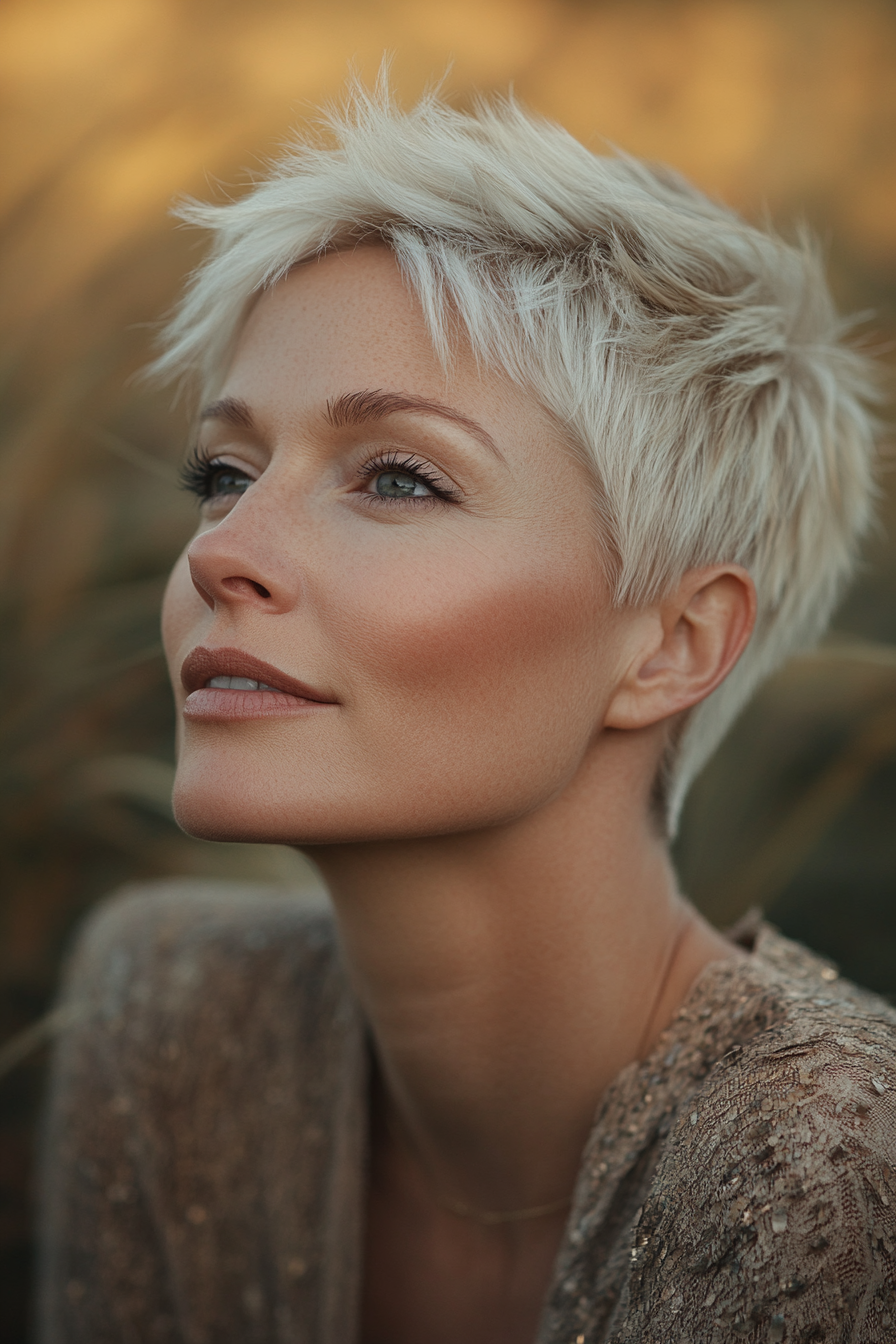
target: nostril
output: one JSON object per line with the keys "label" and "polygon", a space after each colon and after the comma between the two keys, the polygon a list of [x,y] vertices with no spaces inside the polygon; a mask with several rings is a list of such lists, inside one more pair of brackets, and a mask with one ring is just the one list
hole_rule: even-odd
{"label": "nostril", "polygon": [[222,580],[222,586],[235,595],[249,595],[249,590],[264,599],[269,599],[271,595],[270,591],[260,583],[243,577],[230,577]]}

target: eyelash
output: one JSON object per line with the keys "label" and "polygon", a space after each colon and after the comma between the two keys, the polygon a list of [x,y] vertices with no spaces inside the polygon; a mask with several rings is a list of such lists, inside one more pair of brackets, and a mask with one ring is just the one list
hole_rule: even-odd
{"label": "eyelash", "polygon": [[[434,472],[429,464],[413,455],[404,455],[397,451],[391,450],[364,463],[357,474],[361,480],[368,481],[383,472],[401,472],[417,479],[431,491],[432,496],[443,501],[456,502],[460,496],[458,491],[445,483],[445,479]],[[389,506],[396,503],[404,504],[409,501],[391,499],[371,493],[364,498]],[[416,499],[416,506],[426,502],[426,497]]]}
{"label": "eyelash", "polygon": [[[431,496],[444,501],[454,502],[460,498],[458,490],[445,484],[444,478],[437,475],[428,463],[413,455],[405,455],[393,450],[366,461],[357,473],[359,480],[369,481],[379,474],[387,471],[402,472],[419,480],[431,491]],[[213,499],[212,482],[217,472],[230,470],[237,475],[246,475],[238,468],[229,466],[217,457],[207,457],[198,446],[191,450],[179,473],[181,487],[197,496],[201,503]],[[382,505],[406,504],[408,500],[397,500],[371,493],[364,497]],[[417,508],[426,497],[416,499]]]}
{"label": "eyelash", "polygon": [[196,495],[201,502],[206,502],[214,497],[211,488],[214,476],[218,471],[230,470],[239,475],[244,475],[238,468],[230,468],[217,457],[208,457],[198,447],[194,447],[190,452],[179,473],[180,483],[185,490]]}

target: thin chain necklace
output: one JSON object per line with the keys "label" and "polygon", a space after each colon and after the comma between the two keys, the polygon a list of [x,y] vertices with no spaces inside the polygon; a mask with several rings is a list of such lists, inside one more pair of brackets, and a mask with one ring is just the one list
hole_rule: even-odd
{"label": "thin chain necklace", "polygon": [[656,1014],[668,984],[679,951],[690,926],[691,922],[686,913],[680,927],[670,947],[658,984],[637,1050],[636,1059],[640,1061],[644,1059],[647,1052]]}
{"label": "thin chain necklace", "polygon": [[[403,1139],[424,1173],[430,1196],[439,1207],[455,1216],[487,1226],[497,1226],[532,1221],[554,1215],[569,1207],[572,1202],[572,1194],[548,1203],[515,1210],[483,1210],[467,1204],[442,1192],[436,1179],[410,1135],[404,1132]],[[636,1058],[642,1059],[648,1043],[655,1014],[666,988],[676,957],[689,925],[689,920],[685,918],[672,943],[646,1021]],[[387,1128],[394,1142],[401,1144],[402,1137],[398,1135],[388,1099],[384,1097],[384,1112]]]}
{"label": "thin chain necklace", "polygon": [[486,1226],[494,1226],[512,1224],[544,1218],[557,1213],[569,1207],[573,1201],[571,1195],[547,1204],[509,1211],[499,1211],[481,1210],[465,1204],[439,1192],[435,1187],[431,1185],[431,1194],[437,1204],[446,1211],[465,1219],[474,1221]]}
{"label": "thin chain necklace", "polygon": [[557,1213],[569,1207],[572,1202],[572,1194],[549,1203],[513,1210],[485,1210],[476,1208],[441,1191],[438,1182],[419,1150],[405,1130],[399,1135],[389,1102],[384,1097],[384,1114],[387,1128],[393,1141],[409,1148],[425,1177],[430,1196],[439,1207],[455,1216],[476,1222],[485,1226],[497,1226],[537,1220]]}

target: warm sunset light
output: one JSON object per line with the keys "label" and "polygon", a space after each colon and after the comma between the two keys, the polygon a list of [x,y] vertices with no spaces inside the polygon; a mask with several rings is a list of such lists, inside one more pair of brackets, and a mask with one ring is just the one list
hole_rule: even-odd
{"label": "warm sunset light", "polygon": [[[139,380],[157,326],[201,253],[202,239],[170,218],[175,198],[236,196],[322,104],[340,98],[352,70],[371,84],[388,56],[393,90],[404,104],[441,79],[447,99],[463,108],[478,94],[508,93],[562,124],[597,152],[621,151],[666,163],[753,220],[770,220],[786,234],[805,222],[821,240],[837,301],[846,314],[862,314],[858,334],[891,366],[896,314],[896,6],[889,0],[245,0],[8,0],[0,9],[0,116],[4,145],[0,190],[0,589],[4,624],[0,745],[0,1296],[0,1340],[24,1344],[31,1135],[41,1077],[40,1037],[3,1054],[49,1008],[70,929],[94,901],[125,880],[181,874],[309,883],[311,870],[289,850],[260,845],[226,846],[187,839],[170,818],[173,714],[160,656],[157,613],[164,576],[193,526],[193,506],[175,487],[191,407]],[[896,993],[896,916],[892,903],[896,661],[896,495],[891,472],[883,476],[881,533],[868,545],[869,561],[823,652],[794,664],[766,689],[693,792],[679,842],[679,862],[690,895],[721,925],[759,901],[782,927],[847,964],[851,977]]]}

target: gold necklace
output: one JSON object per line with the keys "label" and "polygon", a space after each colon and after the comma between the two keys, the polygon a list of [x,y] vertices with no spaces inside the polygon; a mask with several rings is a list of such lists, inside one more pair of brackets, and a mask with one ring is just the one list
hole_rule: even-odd
{"label": "gold necklace", "polygon": [[496,1226],[540,1219],[559,1212],[572,1204],[572,1194],[550,1203],[514,1210],[501,1211],[478,1209],[441,1192],[432,1172],[409,1135],[404,1133],[399,1137],[389,1100],[384,1097],[384,1116],[387,1128],[394,1142],[405,1145],[419,1165],[425,1177],[430,1196],[440,1208],[458,1217],[477,1222],[485,1226]]}
{"label": "gold necklace", "polygon": [[[572,1202],[572,1195],[548,1203],[515,1210],[501,1211],[478,1209],[441,1192],[431,1171],[409,1135],[405,1135],[403,1140],[424,1173],[431,1197],[438,1206],[456,1216],[487,1226],[506,1225],[548,1217],[569,1207]],[[636,1057],[639,1061],[643,1058],[649,1039],[654,1017],[669,979],[676,956],[689,926],[689,920],[685,917],[671,945],[646,1022]],[[384,1111],[387,1127],[394,1142],[403,1142],[396,1131],[393,1114],[388,1099],[384,1097]]]}
{"label": "gold necklace", "polygon": [[516,1210],[504,1211],[481,1210],[465,1204],[439,1192],[432,1184],[429,1191],[436,1203],[445,1210],[459,1217],[474,1221],[486,1226],[504,1225],[543,1218],[559,1212],[569,1207],[572,1202],[572,1195],[550,1203]]}

